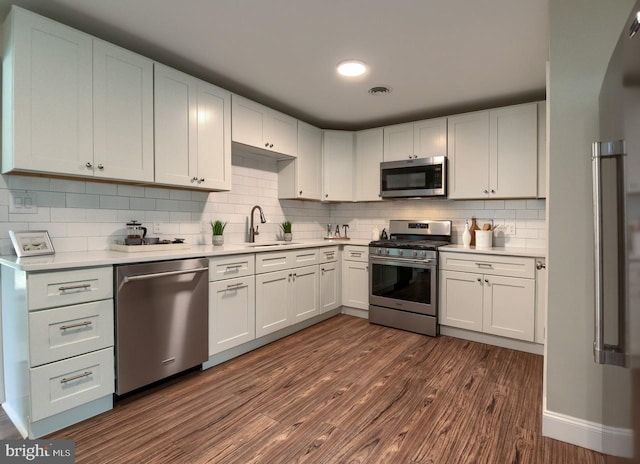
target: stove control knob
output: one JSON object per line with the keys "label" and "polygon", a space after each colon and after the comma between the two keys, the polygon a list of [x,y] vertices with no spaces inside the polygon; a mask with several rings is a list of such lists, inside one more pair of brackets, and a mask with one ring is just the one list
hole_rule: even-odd
{"label": "stove control knob", "polygon": [[385,250],[387,256],[388,255],[390,254],[390,250],[388,249]]}
{"label": "stove control knob", "polygon": [[414,251],[413,253],[413,257],[417,257],[419,256],[419,252],[418,251]]}
{"label": "stove control knob", "polygon": [[383,254],[383,250],[382,248],[378,248],[376,252],[376,254],[380,255]]}

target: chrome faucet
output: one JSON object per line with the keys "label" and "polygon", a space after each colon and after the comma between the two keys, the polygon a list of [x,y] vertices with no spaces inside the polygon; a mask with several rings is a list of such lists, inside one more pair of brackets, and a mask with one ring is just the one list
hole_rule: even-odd
{"label": "chrome faucet", "polygon": [[259,211],[260,217],[260,223],[266,223],[266,219],[263,212],[262,208],[257,205],[252,208],[250,216],[250,221],[249,240],[250,244],[255,242],[255,236],[259,234],[258,225],[256,225],[254,230],[254,213],[256,209]]}

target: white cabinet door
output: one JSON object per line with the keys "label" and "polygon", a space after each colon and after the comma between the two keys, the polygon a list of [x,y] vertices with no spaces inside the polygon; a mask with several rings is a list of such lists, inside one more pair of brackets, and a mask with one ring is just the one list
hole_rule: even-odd
{"label": "white cabinet door", "polygon": [[414,152],[414,128],[413,123],[408,123],[404,124],[401,124],[389,126],[383,128],[384,134],[384,161],[391,161],[404,160],[413,158]]}
{"label": "white cabinet door", "polygon": [[192,186],[196,185],[194,180],[196,168],[197,148],[197,115],[195,91],[193,78],[183,73],[159,64],[154,63],[155,97],[155,182],[173,185]]}
{"label": "white cabinet door", "polygon": [[94,38],[93,48],[94,153],[93,158],[93,171],[95,176],[116,179],[152,182],[154,178],[153,115],[153,64],[151,60],[131,52]]}
{"label": "white cabinet door", "polygon": [[380,201],[380,164],[383,160],[383,129],[380,128],[361,131],[355,133],[355,192],[354,196],[356,201]]}
{"label": "white cabinet door", "polygon": [[293,272],[290,270],[279,271],[256,275],[256,303],[255,307],[256,317],[256,336],[260,337],[286,327],[290,324],[289,314],[290,298],[291,293],[290,288]]}
{"label": "white cabinet door", "polygon": [[444,325],[482,332],[483,326],[483,275],[479,274],[453,271],[440,270],[440,323]]}
{"label": "white cabinet door", "polygon": [[3,93],[3,172],[19,170],[77,175],[92,175],[93,149],[92,56],[93,41],[90,36],[19,8],[13,8],[5,25],[8,29],[5,34],[13,39],[4,41],[3,87],[10,90]]}
{"label": "white cabinet door", "polygon": [[436,118],[413,123],[414,154],[420,158],[424,157],[447,156],[447,118]]}
{"label": "white cabinet door", "polygon": [[535,280],[500,276],[484,276],[484,294],[483,298],[484,304],[483,328],[484,332],[527,341],[534,341],[535,293]]}
{"label": "white cabinet door", "polygon": [[278,162],[278,198],[283,199],[303,199],[320,200],[322,193],[322,130],[298,120],[298,137],[297,158],[288,160],[282,160]]}
{"label": "white cabinet door", "polygon": [[368,263],[355,261],[343,261],[342,266],[342,305],[365,310],[369,309],[369,268]]}
{"label": "white cabinet door", "polygon": [[353,201],[353,196],[354,144],[354,136],[353,132],[347,131],[332,131],[324,130],[323,135],[323,200],[330,201]]}
{"label": "white cabinet door", "polygon": [[228,91],[199,80],[197,87],[197,166],[196,173],[198,180],[196,187],[214,190],[231,190],[231,95]]}
{"label": "white cabinet door", "polygon": [[254,102],[234,94],[232,97],[232,141],[255,147],[264,148],[269,148],[263,145],[265,122],[265,112],[266,108]]}
{"label": "white cabinet door", "polygon": [[537,103],[529,103],[489,111],[490,124],[489,183],[490,198],[536,197],[538,188],[537,181],[538,136],[537,127]]}
{"label": "white cabinet door", "polygon": [[291,284],[290,315],[290,323],[293,324],[310,318],[320,314],[319,279],[319,274],[318,265],[292,269],[293,275]]}
{"label": "white cabinet door", "polygon": [[265,119],[266,125],[265,132],[267,136],[269,144],[269,150],[295,157],[297,154],[297,120],[282,113],[271,110],[267,113],[269,117]]}
{"label": "white cabinet door", "polygon": [[254,275],[240,278],[217,281],[209,283],[209,356],[255,339],[255,280]]}
{"label": "white cabinet door", "polygon": [[332,263],[320,264],[320,307],[322,313],[339,307],[341,303],[339,272],[339,268],[336,262],[330,262]]}
{"label": "white cabinet door", "polygon": [[279,153],[293,157],[297,156],[297,120],[289,116],[237,95],[232,96],[232,141],[270,152]]}
{"label": "white cabinet door", "polygon": [[449,175],[449,198],[455,199],[460,198],[481,198],[488,197],[489,175],[489,111],[483,111],[455,116],[448,118],[448,153]]}
{"label": "white cabinet door", "polygon": [[217,87],[165,66],[155,63],[155,181],[159,183],[212,190],[230,190],[231,177],[230,114],[229,109],[230,93]]}

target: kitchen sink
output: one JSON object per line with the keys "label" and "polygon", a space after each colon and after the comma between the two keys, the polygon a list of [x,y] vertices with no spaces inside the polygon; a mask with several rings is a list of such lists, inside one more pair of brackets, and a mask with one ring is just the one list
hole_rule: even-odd
{"label": "kitchen sink", "polygon": [[275,242],[260,244],[247,244],[246,246],[250,248],[271,248],[287,246],[293,245],[300,244],[300,242],[292,242],[289,241],[285,242]]}

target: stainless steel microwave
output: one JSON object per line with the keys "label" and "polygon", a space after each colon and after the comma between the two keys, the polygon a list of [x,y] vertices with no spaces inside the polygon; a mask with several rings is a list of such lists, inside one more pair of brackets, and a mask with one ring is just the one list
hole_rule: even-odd
{"label": "stainless steel microwave", "polygon": [[384,162],[380,162],[381,176],[381,184],[380,197],[385,198],[418,197],[447,197],[447,180],[446,155],[429,158],[422,158]]}

